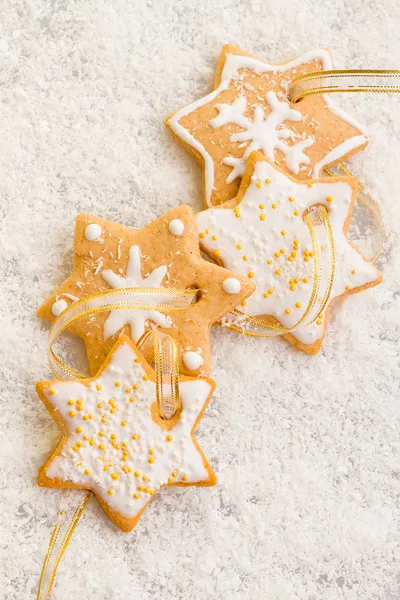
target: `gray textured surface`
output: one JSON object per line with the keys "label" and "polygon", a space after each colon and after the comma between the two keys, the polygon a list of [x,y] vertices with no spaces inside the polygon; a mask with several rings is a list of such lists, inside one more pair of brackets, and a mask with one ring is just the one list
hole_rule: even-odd
{"label": "gray textured surface", "polygon": [[[397,0],[313,3],[308,0],[198,2],[193,0],[133,2],[129,0],[42,1],[4,0],[0,6],[0,215],[0,335],[1,339],[0,422],[0,598],[7,600],[26,600],[34,595],[50,531],[63,492],[36,488],[37,470],[57,441],[57,431],[34,393],[34,381],[50,376],[46,359],[47,327],[34,316],[39,303],[70,272],[74,217],[78,211],[90,211],[137,228],[183,201],[201,209],[201,170],[165,130],[161,121],[167,114],[210,90],[221,45],[229,41],[277,63],[316,46],[331,47],[338,67],[400,68],[399,7]],[[213,374],[219,388],[199,430],[199,439],[219,477],[219,485],[212,489],[169,490],[157,496],[132,534],[119,534],[92,500],[63,561],[54,593],[54,599],[231,600],[368,600],[398,597],[399,524],[399,237],[400,229],[398,188],[399,98],[385,96],[341,98],[339,103],[370,128],[370,149],[353,159],[353,167],[382,203],[388,230],[383,285],[336,305],[322,354],[311,359],[278,340],[252,341],[215,328],[213,332]]]}

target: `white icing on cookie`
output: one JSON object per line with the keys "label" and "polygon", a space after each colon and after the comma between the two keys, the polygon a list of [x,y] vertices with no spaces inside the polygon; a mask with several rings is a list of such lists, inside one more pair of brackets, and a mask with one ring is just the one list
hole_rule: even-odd
{"label": "white icing on cookie", "polygon": [[[228,88],[232,80],[238,79],[240,69],[248,69],[258,73],[282,73],[314,60],[321,60],[323,70],[329,70],[333,68],[331,56],[327,50],[319,49],[309,52],[285,64],[279,65],[271,65],[251,57],[233,54],[226,55],[219,87],[206,96],[176,112],[167,122],[176,135],[193,148],[198,151],[204,160],[206,197],[206,201],[209,206],[214,183],[214,162],[212,157],[207,151],[199,140],[180,124],[180,120],[206,104],[210,103],[222,92]],[[367,140],[365,128],[354,119],[335,106],[328,94],[323,94],[324,101],[331,112],[359,130],[363,134],[347,139],[327,153],[314,168],[314,177],[320,174],[324,166],[337,160],[357,148],[366,144]],[[239,97],[240,102],[230,105],[219,105],[225,107],[213,121],[213,125],[221,126],[223,120],[229,118],[231,122],[243,118],[243,108],[245,99]],[[306,156],[303,151],[311,145],[312,139],[301,141],[301,145],[294,149],[290,155],[286,154],[286,161],[289,168],[295,173],[297,167]],[[233,157],[226,157],[224,162],[234,168],[229,175],[229,181],[232,181],[243,172],[243,164]],[[250,135],[244,126],[244,135]]]}
{"label": "white icing on cookie", "polygon": [[173,219],[169,224],[168,228],[169,228],[170,233],[176,236],[182,236],[184,232],[184,223],[179,219]]}
{"label": "white icing on cookie", "polygon": [[85,236],[88,241],[95,241],[101,237],[102,233],[102,229],[100,225],[95,223],[94,223],[87,225],[87,226],[85,230]]}
{"label": "white icing on cookie", "polygon": [[191,371],[194,371],[199,369],[202,365],[204,361],[202,357],[198,352],[190,351],[186,351],[183,355],[183,362],[187,369]]}
{"label": "white icing on cookie", "polygon": [[68,307],[68,303],[63,299],[60,299],[53,303],[52,308],[52,314],[57,317],[58,316]]}
{"label": "white icing on cookie", "polygon": [[142,510],[151,497],[160,487],[169,483],[191,483],[209,481],[210,475],[205,466],[202,455],[193,442],[190,432],[211,391],[210,382],[203,380],[184,381],[179,384],[182,411],[175,425],[170,430],[164,430],[153,420],[151,410],[156,401],[156,386],[147,376],[133,348],[125,342],[116,349],[108,366],[103,373],[87,386],[80,382],[54,381],[45,393],[48,401],[60,414],[68,430],[68,439],[60,454],[51,461],[46,471],[47,477],[90,487],[115,511],[127,518],[133,518]]}
{"label": "white icing on cookie", "polygon": [[274,92],[270,91],[266,95],[266,100],[271,110],[266,118],[262,106],[257,106],[254,111],[254,116],[252,121],[245,116],[247,101],[245,96],[241,96],[234,101],[232,105],[218,104],[214,107],[219,111],[218,116],[210,120],[209,124],[214,128],[230,123],[240,126],[244,131],[232,134],[230,138],[230,142],[251,142],[241,158],[227,157],[222,161],[229,165],[233,168],[225,182],[230,183],[243,174],[247,158],[253,150],[262,150],[269,159],[275,161],[275,151],[278,150],[284,154],[288,168],[295,174],[299,174],[300,164],[310,164],[310,158],[302,151],[315,143],[311,137],[289,146],[285,140],[293,138],[293,131],[281,126],[286,121],[301,121],[303,117],[301,112],[291,108],[287,102],[280,102]]}
{"label": "white icing on cookie", "polygon": [[[110,270],[103,270],[101,274],[103,279],[107,282],[110,287],[114,289],[120,289],[133,287],[152,288],[160,288],[163,280],[167,273],[167,266],[164,265],[156,268],[150,273],[146,277],[142,278],[141,271],[141,261],[140,248],[137,246],[132,246],[129,251],[128,263],[126,269],[126,276],[124,277]],[[150,321],[162,327],[167,328],[171,327],[171,319],[167,316],[155,310],[129,310],[125,311],[111,311],[104,325],[104,339],[107,339],[119,331],[124,325],[130,325],[132,339],[136,341],[142,336],[145,331],[146,322]]]}
{"label": "white icing on cookie", "polygon": [[[348,242],[343,230],[349,211],[353,188],[344,182],[307,184],[294,182],[266,161],[256,163],[251,183],[238,206],[233,209],[208,209],[198,214],[197,219],[202,245],[211,255],[216,254],[226,268],[252,279],[256,285],[256,290],[239,309],[252,316],[272,315],[284,326],[291,327],[297,322],[307,307],[311,295],[313,280],[312,244],[307,226],[302,217],[305,210],[316,204],[323,204],[328,210],[334,238],[336,258],[335,275],[330,299],[376,280],[379,273]],[[306,344],[312,344],[323,335],[323,318],[308,326],[303,326],[292,332],[293,337]]]}
{"label": "white icing on cookie", "polygon": [[222,284],[223,289],[226,293],[231,294],[236,294],[240,292],[241,290],[241,285],[239,280],[235,278],[231,277],[229,277],[224,280]]}

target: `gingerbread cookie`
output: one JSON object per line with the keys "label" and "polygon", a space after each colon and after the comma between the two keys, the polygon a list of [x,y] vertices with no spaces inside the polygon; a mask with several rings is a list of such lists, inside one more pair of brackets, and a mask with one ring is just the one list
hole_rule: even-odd
{"label": "gingerbread cookie", "polygon": [[330,305],[337,298],[378,284],[381,280],[381,275],[373,265],[366,260],[348,240],[347,235],[356,196],[357,182],[349,177],[316,179],[300,182],[272,163],[261,152],[255,152],[250,155],[238,194],[236,208],[207,209],[197,215],[201,245],[208,254],[236,273],[246,276],[256,283],[256,292],[238,308],[247,314],[260,317],[265,320],[274,319],[284,326],[290,328],[300,319],[310,299],[313,287],[312,243],[307,226],[302,217],[305,211],[314,205],[321,204],[327,209],[333,234],[335,249],[335,273],[328,304],[324,312],[311,324],[302,326],[283,336],[296,346],[308,353],[315,354],[320,348],[327,324]]}
{"label": "gingerbread cookie", "polygon": [[37,384],[37,392],[62,432],[62,439],[51,457],[39,471],[39,485],[50,487],[86,489],[94,492],[100,504],[112,521],[123,531],[130,531],[135,525],[156,491],[165,486],[210,486],[216,484],[216,477],[193,435],[213,392],[215,385],[212,379],[179,378],[180,410],[169,420],[162,420],[157,413],[155,373],[128,336],[120,336],[96,377],[89,380],[59,381],[44,381]]}
{"label": "gingerbread cookie", "polygon": [[[70,331],[84,340],[92,373],[97,372],[120,332],[130,333],[134,341],[138,340],[148,326],[158,326],[177,340],[180,348],[180,371],[192,374],[208,375],[210,370],[210,349],[209,334],[210,326],[254,291],[254,284],[245,277],[237,276],[203,259],[200,254],[196,219],[190,207],[180,206],[138,231],[95,216],[84,214],[78,215],[76,223],[73,273],[50,297],[39,310],[39,316],[51,321],[63,311],[70,303],[89,295],[107,290],[134,287],[158,288],[199,289],[198,300],[183,311],[166,313],[155,311],[114,311],[108,314],[95,314],[82,319],[71,327]],[[227,292],[223,282],[232,277],[237,280],[236,293]]]}
{"label": "gingerbread cookie", "polygon": [[310,96],[295,104],[288,103],[287,93],[291,82],[297,76],[311,72],[332,69],[332,59],[328,50],[315,50],[281,65],[270,65],[232,45],[225,45],[222,50],[217,69],[214,91],[203,98],[180,110],[167,118],[166,125],[177,139],[204,165],[205,206],[218,206],[236,196],[248,156],[255,150],[260,150],[287,173],[301,179],[320,176],[324,168],[350,156],[368,145],[365,130],[353,119],[337,108],[327,94]]}

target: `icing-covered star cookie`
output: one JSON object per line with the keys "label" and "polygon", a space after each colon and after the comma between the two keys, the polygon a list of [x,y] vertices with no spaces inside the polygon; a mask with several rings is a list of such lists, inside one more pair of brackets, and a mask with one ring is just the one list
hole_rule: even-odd
{"label": "icing-covered star cookie", "polygon": [[[156,326],[177,339],[180,349],[180,370],[189,374],[208,375],[210,370],[210,349],[209,334],[210,326],[253,292],[254,284],[247,279],[233,274],[203,259],[200,253],[196,220],[190,206],[180,206],[154,221],[141,230],[135,230],[86,213],[78,215],[76,223],[73,273],[51,296],[39,310],[39,316],[52,321],[72,302],[92,294],[109,290],[129,287],[199,289],[198,301],[182,311],[165,313],[156,310],[148,311],[113,311],[84,318],[71,326],[70,331],[81,337],[85,342],[92,374],[96,372],[105,359],[119,332],[130,333],[134,341],[138,340],[148,326]],[[233,277],[237,282],[235,292],[227,291],[224,282]]]}
{"label": "icing-covered star cookie", "polygon": [[131,531],[154,494],[163,486],[210,486],[216,484],[216,477],[193,435],[215,387],[213,380],[181,377],[179,381],[181,408],[170,420],[162,420],[157,411],[155,373],[129,337],[121,336],[114,346],[97,376],[89,380],[61,381],[44,381],[37,384],[37,392],[62,432],[62,439],[51,457],[39,471],[39,485],[51,487],[85,489],[93,491],[106,513],[121,530]]}
{"label": "icing-covered star cookie", "polygon": [[315,354],[320,348],[327,324],[329,308],[333,300],[348,293],[353,293],[378,284],[381,280],[381,274],[351,244],[347,236],[355,200],[357,182],[350,178],[326,178],[301,182],[288,175],[274,165],[261,152],[255,152],[250,155],[238,194],[236,208],[217,208],[205,210],[197,215],[201,245],[208,254],[236,273],[250,278],[256,285],[256,292],[238,308],[249,315],[275,319],[285,327],[292,327],[298,322],[307,307],[313,288],[313,275],[312,244],[308,228],[303,218],[304,212],[315,204],[323,205],[327,209],[333,234],[335,249],[335,275],[327,309],[312,324],[302,326],[283,336],[309,354]]}
{"label": "icing-covered star cookie", "polygon": [[364,128],[354,120],[336,107],[327,94],[310,96],[295,104],[288,103],[287,93],[291,82],[297,76],[311,72],[333,69],[330,51],[322,49],[309,52],[284,64],[270,65],[232,45],[225,45],[222,50],[218,64],[215,82],[215,90],[203,98],[180,110],[167,118],[166,125],[174,135],[204,166],[205,200],[207,206],[216,206],[235,197],[237,192],[247,159],[252,151],[260,150],[286,172],[300,179],[320,176],[324,168],[348,157],[366,146],[367,140]]}

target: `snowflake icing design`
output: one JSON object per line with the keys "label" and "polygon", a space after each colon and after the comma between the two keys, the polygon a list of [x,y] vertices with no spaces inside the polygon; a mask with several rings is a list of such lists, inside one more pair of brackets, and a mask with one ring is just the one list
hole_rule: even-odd
{"label": "snowflake icing design", "polygon": [[[153,288],[160,288],[163,280],[167,273],[167,266],[164,265],[156,268],[144,278],[142,278],[141,271],[141,259],[140,248],[137,246],[132,246],[129,251],[129,256],[125,278],[111,270],[103,270],[102,277],[111,288],[118,289],[138,287]],[[167,316],[155,310],[134,310],[130,311],[111,311],[104,325],[104,339],[108,339],[124,326],[129,324],[132,338],[135,342],[142,336],[145,331],[145,326],[147,321],[151,321],[162,327],[167,328],[171,327],[171,319]]]}
{"label": "snowflake icing design", "polygon": [[310,158],[304,153],[305,149],[311,146],[314,142],[313,137],[308,137],[290,146],[285,140],[293,139],[294,132],[288,128],[280,127],[284,121],[298,122],[302,120],[302,115],[300,111],[290,108],[288,103],[279,101],[275,93],[271,91],[266,94],[266,100],[271,110],[266,118],[263,108],[259,106],[255,107],[252,121],[244,115],[247,108],[247,100],[245,96],[238,97],[232,104],[216,104],[215,108],[218,110],[219,114],[208,122],[214,129],[229,123],[235,124],[244,129],[244,131],[232,134],[230,138],[230,142],[251,142],[241,158],[236,158],[232,156],[226,156],[223,161],[226,165],[231,166],[232,170],[225,181],[229,184],[233,182],[237,177],[241,177],[244,172],[246,161],[251,152],[255,150],[262,150],[270,160],[275,161],[275,150],[279,150],[284,154],[287,166],[292,173],[298,174],[300,170],[300,164],[310,164]]}

